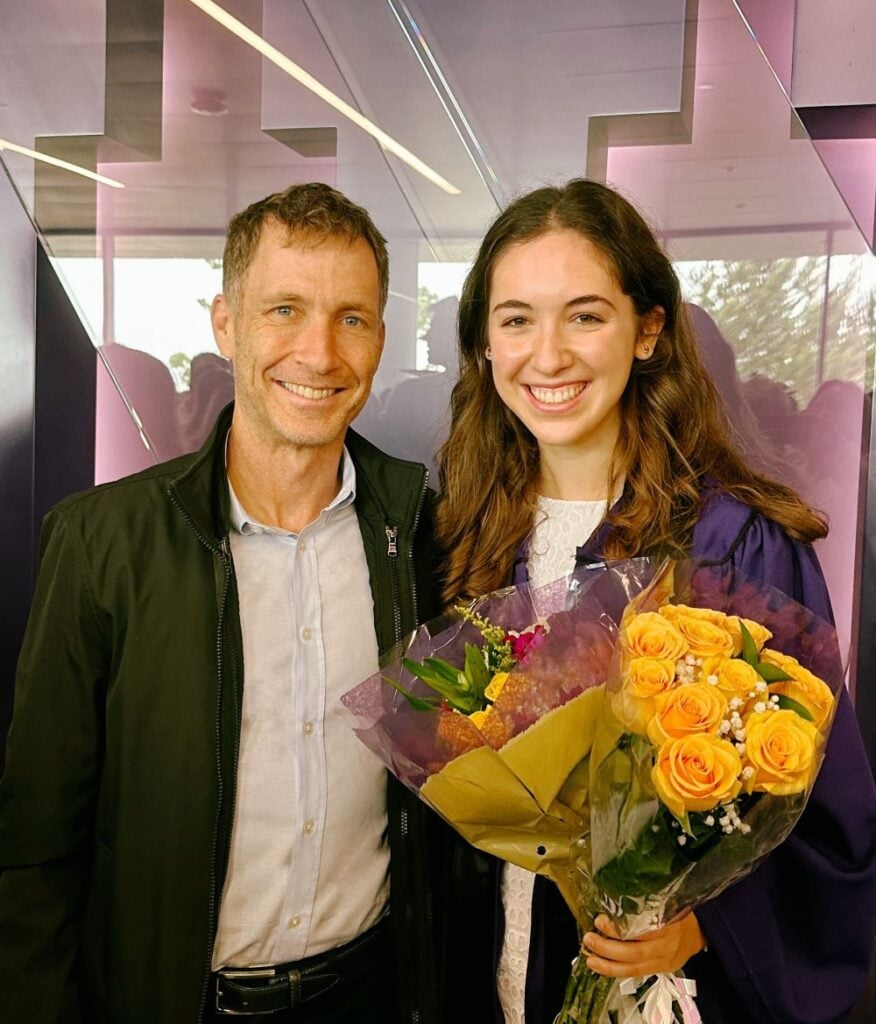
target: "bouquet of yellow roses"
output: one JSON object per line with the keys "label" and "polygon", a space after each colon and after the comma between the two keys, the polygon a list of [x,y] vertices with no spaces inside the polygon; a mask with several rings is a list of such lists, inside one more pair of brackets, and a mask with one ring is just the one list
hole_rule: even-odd
{"label": "bouquet of yellow roses", "polygon": [[[717,894],[750,871],[788,835],[802,812],[821,763],[843,673],[834,628],[776,590],[757,585],[735,570],[702,566],[692,561],[666,561],[643,591],[630,600],[620,620],[615,670],[608,681],[590,758],[590,832],[576,843],[574,873],[581,903],[610,917],[622,938],[631,938],[662,925]],[[590,972],[580,956],[574,965],[558,1024],[611,1021],[698,1022],[693,983],[681,976],[655,976],[624,984]]]}

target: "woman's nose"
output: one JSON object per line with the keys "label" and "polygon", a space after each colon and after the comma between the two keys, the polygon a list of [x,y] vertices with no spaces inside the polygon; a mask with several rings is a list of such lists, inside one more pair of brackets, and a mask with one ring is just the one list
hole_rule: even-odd
{"label": "woman's nose", "polygon": [[548,376],[556,373],[568,366],[571,360],[571,354],[564,333],[559,325],[546,324],[539,327],[534,340],[534,345],[530,363],[532,367],[542,374]]}

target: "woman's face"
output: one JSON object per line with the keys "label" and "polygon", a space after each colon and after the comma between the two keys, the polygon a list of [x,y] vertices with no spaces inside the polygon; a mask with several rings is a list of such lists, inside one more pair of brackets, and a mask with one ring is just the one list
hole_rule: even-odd
{"label": "woman's face", "polygon": [[640,318],[598,249],[575,230],[561,228],[509,247],[496,261],[492,275],[488,305],[488,342],[494,383],[500,398],[537,439],[542,457],[577,453],[609,463],[620,427],[620,402],[635,358],[649,358],[663,321],[662,309]]}

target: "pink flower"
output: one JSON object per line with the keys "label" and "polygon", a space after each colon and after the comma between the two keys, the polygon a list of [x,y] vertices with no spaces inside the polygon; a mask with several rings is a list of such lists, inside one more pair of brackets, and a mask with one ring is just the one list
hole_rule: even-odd
{"label": "pink flower", "polygon": [[504,640],[510,644],[513,656],[518,663],[523,664],[529,652],[535,650],[542,643],[547,631],[544,625],[538,624],[531,629],[520,633],[507,633]]}

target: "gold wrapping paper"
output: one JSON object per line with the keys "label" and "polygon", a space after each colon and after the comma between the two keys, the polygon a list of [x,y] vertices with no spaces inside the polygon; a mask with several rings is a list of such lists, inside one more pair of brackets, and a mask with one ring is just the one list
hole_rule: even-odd
{"label": "gold wrapping paper", "polygon": [[573,912],[578,916],[576,891],[570,878],[570,854],[573,843],[590,830],[587,806],[588,775],[587,762],[603,697],[602,685],[586,691],[552,711],[500,748],[480,747],[455,758],[439,772],[429,777],[420,789],[420,796],[476,848],[554,880]]}

